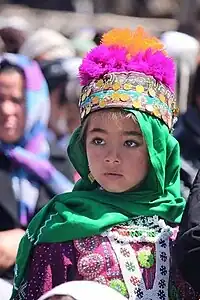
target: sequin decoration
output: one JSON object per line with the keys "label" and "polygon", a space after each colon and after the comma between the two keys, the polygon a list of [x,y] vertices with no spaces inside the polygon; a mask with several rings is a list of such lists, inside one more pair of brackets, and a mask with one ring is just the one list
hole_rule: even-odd
{"label": "sequin decoration", "polygon": [[128,295],[128,291],[127,291],[125,283],[123,281],[119,279],[112,279],[114,280],[110,280],[109,285],[112,288],[116,290],[124,296],[126,297]]}
{"label": "sequin decoration", "polygon": [[[80,100],[80,104],[81,119],[83,120],[90,111],[106,108],[118,107],[135,108],[155,116],[165,122],[167,126],[171,129],[177,114],[175,95],[168,87],[161,83],[156,81],[153,77],[137,72],[112,72],[114,73],[105,74],[102,79],[97,81],[93,80],[86,86],[82,90]],[[87,106],[91,104],[91,110],[89,110]]]}
{"label": "sequin decoration", "polygon": [[138,251],[137,254],[138,264],[139,262],[140,267],[145,268],[150,268],[154,265],[155,259],[154,261],[154,256],[152,252],[150,247],[144,247]]}
{"label": "sequin decoration", "polygon": [[98,236],[94,236],[92,237],[76,240],[74,241],[74,245],[77,250],[82,254],[88,254],[96,249],[100,244],[102,240],[102,238]]}
{"label": "sequin decoration", "polygon": [[108,285],[109,285],[109,283],[106,277],[102,275],[101,275],[97,277],[93,280],[101,284]]}
{"label": "sequin decoration", "polygon": [[104,261],[103,257],[99,254],[96,253],[85,255],[83,257],[79,259],[78,264],[78,273],[86,279],[91,280],[95,278],[100,274],[104,267]]}

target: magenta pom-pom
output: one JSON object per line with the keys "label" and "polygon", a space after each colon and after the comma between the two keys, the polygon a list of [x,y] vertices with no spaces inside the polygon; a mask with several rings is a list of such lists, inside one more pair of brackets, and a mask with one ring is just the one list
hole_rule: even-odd
{"label": "magenta pom-pom", "polygon": [[88,85],[93,79],[97,80],[103,77],[105,74],[113,72],[134,71],[144,73],[153,76],[157,81],[161,82],[167,86],[172,90],[174,90],[175,82],[175,66],[173,60],[169,57],[166,56],[163,52],[159,51],[154,52],[150,49],[143,52],[140,52],[134,56],[130,57],[127,52],[125,48],[116,46],[112,46],[108,47],[103,45],[100,45],[90,51],[85,58],[84,58],[79,70],[79,73],[81,85]]}

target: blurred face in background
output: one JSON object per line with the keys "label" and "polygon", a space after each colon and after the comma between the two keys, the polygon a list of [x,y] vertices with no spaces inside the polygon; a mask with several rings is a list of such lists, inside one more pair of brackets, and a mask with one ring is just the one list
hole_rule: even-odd
{"label": "blurred face in background", "polygon": [[14,143],[18,141],[24,133],[26,109],[24,93],[24,80],[23,75],[16,70],[12,69],[13,70],[7,70],[0,73],[0,140],[6,143]]}
{"label": "blurred face in background", "polygon": [[73,100],[67,99],[66,96],[64,88],[61,84],[60,86],[53,90],[50,95],[51,103],[51,112],[49,122],[49,128],[55,133],[57,137],[67,134],[71,135],[76,128],[80,125],[80,114],[78,106],[78,97],[76,100],[73,94]]}
{"label": "blurred face in background", "polygon": [[74,130],[78,127],[79,127],[80,123],[80,114],[78,106],[76,103],[67,103],[66,106],[66,115],[67,127],[68,133],[72,134]]}
{"label": "blurred face in background", "polygon": [[4,50],[5,52],[14,53],[18,53],[20,48],[24,42],[26,38],[25,32],[21,31],[23,30],[18,30],[13,28],[7,27],[9,28],[4,28],[0,30],[0,35],[5,45],[5,49]]}
{"label": "blurred face in background", "polygon": [[62,92],[62,86],[59,86],[52,90],[50,94],[51,108],[49,123],[49,128],[58,136],[63,134],[65,129],[63,129],[63,131],[59,128],[58,123],[62,115],[62,112],[63,110],[59,103]]}

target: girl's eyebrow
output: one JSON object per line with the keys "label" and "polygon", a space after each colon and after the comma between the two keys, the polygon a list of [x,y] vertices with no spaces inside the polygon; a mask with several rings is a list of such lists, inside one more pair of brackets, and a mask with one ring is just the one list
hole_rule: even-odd
{"label": "girl's eyebrow", "polygon": [[[125,136],[131,136],[129,135],[134,136],[142,137],[142,133],[137,131],[132,131],[132,130],[130,131],[123,131],[122,135],[123,134]],[[99,133],[108,134],[108,131],[104,129],[100,128],[93,128],[88,132],[91,133]]]}
{"label": "girl's eyebrow", "polygon": [[123,135],[129,136],[127,135],[138,136],[142,137],[143,136],[141,132],[135,131],[125,131],[124,130]]}
{"label": "girl's eyebrow", "polygon": [[101,128],[91,128],[93,129],[89,130],[89,133],[102,133],[106,134],[109,133],[105,130]]}

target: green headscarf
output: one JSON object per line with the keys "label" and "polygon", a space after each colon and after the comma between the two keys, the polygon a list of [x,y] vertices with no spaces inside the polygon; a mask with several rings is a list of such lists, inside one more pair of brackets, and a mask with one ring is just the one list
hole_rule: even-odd
{"label": "green headscarf", "polygon": [[86,154],[80,136],[81,128],[77,129],[72,136],[68,150],[71,161],[76,169],[83,178],[76,184],[73,192],[59,195],[52,199],[36,216],[31,222],[25,235],[21,242],[16,262],[15,283],[13,297],[16,293],[16,288],[18,288],[25,275],[30,253],[35,245],[45,242],[45,243],[64,242],[99,234],[116,224],[127,221],[137,216],[152,216],[156,215],[172,223],[179,223],[185,206],[185,201],[180,195],[180,184],[179,173],[180,165],[179,146],[177,140],[170,134],[166,125],[156,118],[141,112],[128,109],[125,111],[133,113],[136,117],[146,142],[150,159],[150,165],[148,175],[142,184],[138,187],[129,191],[121,193],[112,193],[99,189],[96,182],[91,183],[88,177],[89,170]]}

